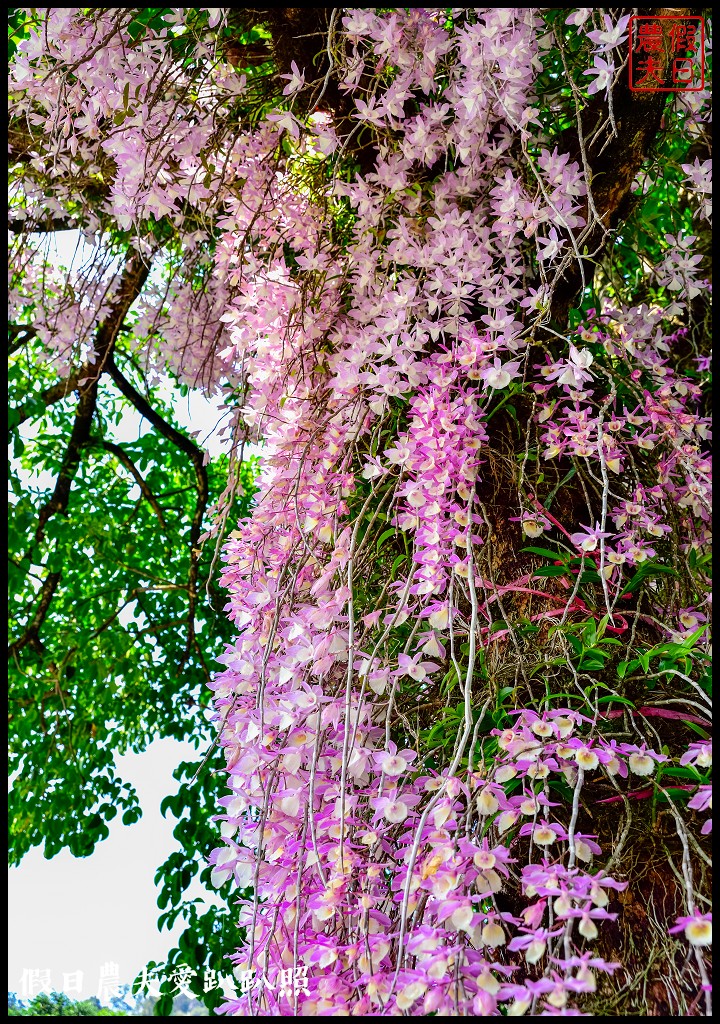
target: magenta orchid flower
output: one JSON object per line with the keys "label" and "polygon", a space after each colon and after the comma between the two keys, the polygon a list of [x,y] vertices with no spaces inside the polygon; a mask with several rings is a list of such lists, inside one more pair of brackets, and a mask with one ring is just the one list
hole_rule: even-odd
{"label": "magenta orchid flower", "polygon": [[396,744],[390,740],[387,750],[376,752],[373,756],[375,765],[386,775],[390,777],[397,777],[407,770],[412,763],[417,757],[417,753],[412,750],[405,750],[398,752]]}
{"label": "magenta orchid flower", "polygon": [[504,389],[511,381],[519,376],[520,361],[509,361],[502,364],[499,357],[495,357],[492,365],[481,371],[480,375],[487,388],[498,390]]}
{"label": "magenta orchid flower", "polygon": [[712,766],[712,741],[697,741],[689,744],[688,749],[681,757],[679,762],[681,766],[694,765],[701,768],[707,768]]}
{"label": "magenta orchid flower", "polygon": [[601,530],[600,526],[597,522],[594,528],[587,526],[581,526],[581,530],[570,535],[570,539],[572,543],[583,551],[589,553],[596,550],[601,539],[607,538],[612,536],[611,532]]}
{"label": "magenta orchid flower", "polygon": [[607,90],[612,82],[615,71],[615,63],[611,60],[607,61],[598,55],[595,55],[593,62],[593,67],[583,72],[586,75],[595,76],[588,86],[588,95],[592,95],[599,92]]}
{"label": "magenta orchid flower", "polygon": [[696,910],[692,914],[676,918],[676,924],[668,930],[670,934],[684,933],[685,937],[691,945],[698,947],[711,945],[712,939],[712,916],[710,912],[703,914]]}

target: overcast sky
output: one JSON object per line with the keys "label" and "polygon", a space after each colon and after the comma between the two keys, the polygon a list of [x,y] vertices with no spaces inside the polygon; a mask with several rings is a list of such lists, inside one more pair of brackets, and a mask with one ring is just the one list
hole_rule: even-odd
{"label": "overcast sky", "polygon": [[[65,850],[48,862],[37,848],[28,853],[19,867],[9,869],[9,960],[8,989],[27,999],[32,993],[27,985],[41,977],[26,972],[50,972],[51,986],[60,992],[65,987],[72,999],[98,995],[101,978],[116,974],[120,982],[129,984],[149,960],[162,960],[183,929],[179,923],[171,932],[157,930],[157,890],[152,879],[159,865],[178,844],[171,836],[175,821],[171,813],[163,820],[158,807],[164,796],[178,788],[171,771],[182,761],[199,757],[190,744],[164,739],[155,741],[144,754],[128,754],[117,760],[122,777],[136,786],[144,813],[141,821],[131,826],[122,826],[119,816],[109,824],[110,835],[89,858],[77,859]],[[81,991],[64,984],[65,976],[83,972]]]}

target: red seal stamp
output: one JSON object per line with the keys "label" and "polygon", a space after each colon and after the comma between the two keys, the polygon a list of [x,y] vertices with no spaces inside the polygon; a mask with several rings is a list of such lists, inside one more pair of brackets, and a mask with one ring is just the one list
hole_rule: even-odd
{"label": "red seal stamp", "polygon": [[705,87],[704,58],[705,38],[703,17],[692,15],[676,16],[632,15],[629,24],[630,51],[629,56],[629,83],[631,91],[642,92],[681,92],[700,91]]}

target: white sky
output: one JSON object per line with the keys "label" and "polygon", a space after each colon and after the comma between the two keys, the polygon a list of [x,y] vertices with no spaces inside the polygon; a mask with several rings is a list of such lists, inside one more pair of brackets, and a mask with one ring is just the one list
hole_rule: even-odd
{"label": "white sky", "polygon": [[[9,870],[9,938],[8,989],[27,999],[38,991],[38,985],[50,972],[50,987],[76,999],[101,996],[100,979],[115,977],[120,984],[129,984],[148,961],[163,959],[184,928],[180,922],[170,931],[157,932],[157,889],[153,880],[156,869],[179,844],[172,836],[175,820],[170,812],[166,821],[158,810],[163,797],[178,790],[171,771],[182,761],[199,760],[204,750],[166,738],[154,741],[144,754],[129,754],[117,759],[120,776],[136,786],[143,811],[142,820],[131,826],[123,826],[119,816],[109,824],[110,835],[89,858],[77,859],[65,850],[48,862],[38,848],[27,853],[20,866]],[[172,398],[176,420],[189,431],[203,430],[196,440],[214,457],[227,449],[228,440],[216,437],[219,418],[218,401],[210,401],[199,391],[192,391],[183,400],[168,379],[164,398]],[[119,444],[136,438],[150,427],[133,409],[111,433]],[[57,258],[66,267],[74,257],[79,233],[63,232],[55,234]],[[185,896],[200,896],[214,902],[214,896],[195,883]],[[27,481],[46,486],[53,481],[39,473]],[[30,439],[33,430],[28,423],[22,435]]]}
{"label": "white sky", "polygon": [[[124,755],[116,760],[122,777],[136,787],[144,814],[138,823],[123,827],[119,816],[109,824],[110,835],[89,858],[75,859],[67,850],[46,861],[38,848],[29,852],[18,867],[9,869],[9,936],[8,989],[27,999],[31,995],[29,971],[50,972],[51,987],[60,992],[65,987],[63,975],[83,972],[82,991],[67,989],[73,999],[98,996],[102,969],[112,964],[120,984],[129,984],[148,961],[163,959],[183,929],[181,924],[159,934],[157,927],[157,890],[153,880],[156,869],[178,845],[171,833],[176,821],[171,812],[165,820],[159,810],[161,799],[178,788],[171,772],[180,762],[200,757],[190,744],[162,738],[153,742],[145,753]],[[196,883],[189,895],[214,897]]]}

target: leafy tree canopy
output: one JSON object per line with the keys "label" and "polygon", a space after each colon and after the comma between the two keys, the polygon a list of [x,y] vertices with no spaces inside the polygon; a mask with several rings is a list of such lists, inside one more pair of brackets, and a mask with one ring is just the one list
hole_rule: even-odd
{"label": "leafy tree canopy", "polygon": [[121,1016],[128,1015],[128,1011],[103,1007],[97,998],[75,1001],[63,993],[53,992],[51,993],[40,993],[31,999],[25,1004],[18,1000],[14,993],[8,993],[8,1015],[87,1016]]}

